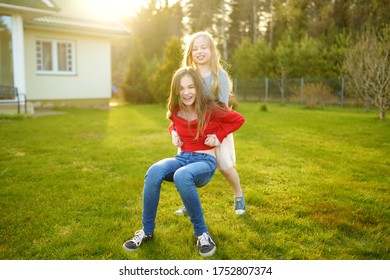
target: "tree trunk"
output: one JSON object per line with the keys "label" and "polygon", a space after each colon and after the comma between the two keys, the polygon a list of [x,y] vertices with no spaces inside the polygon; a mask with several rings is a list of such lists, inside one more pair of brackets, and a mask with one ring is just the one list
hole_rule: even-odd
{"label": "tree trunk", "polygon": [[379,116],[380,120],[384,120],[382,121],[386,120],[386,110],[380,108],[379,112]]}

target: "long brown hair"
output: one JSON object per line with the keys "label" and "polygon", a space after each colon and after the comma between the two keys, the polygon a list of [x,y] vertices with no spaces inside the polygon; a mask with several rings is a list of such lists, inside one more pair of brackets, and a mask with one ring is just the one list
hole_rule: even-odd
{"label": "long brown hair", "polygon": [[199,136],[203,135],[204,130],[207,125],[209,115],[213,108],[218,108],[222,109],[224,105],[220,103],[222,102],[215,101],[214,98],[206,94],[203,94],[203,89],[201,80],[199,76],[193,68],[189,67],[182,67],[177,70],[173,76],[171,84],[170,91],[167,104],[167,118],[171,120],[174,113],[177,108],[184,109],[183,105],[180,99],[180,89],[181,79],[186,75],[190,76],[193,82],[196,91],[196,95],[194,105],[197,118],[197,133],[195,139],[199,139]]}
{"label": "long brown hair", "polygon": [[209,65],[212,75],[212,92],[216,99],[220,99],[220,93],[219,78],[218,74],[220,70],[221,71],[227,74],[229,83],[229,94],[232,94],[232,82],[228,74],[220,62],[222,61],[220,53],[216,45],[213,40],[212,36],[209,32],[205,31],[201,31],[193,34],[191,36],[185,47],[183,59],[181,65],[183,67],[189,66],[192,67],[198,71],[198,68],[192,57],[192,52],[194,41],[200,37],[205,37],[209,45],[211,51]]}

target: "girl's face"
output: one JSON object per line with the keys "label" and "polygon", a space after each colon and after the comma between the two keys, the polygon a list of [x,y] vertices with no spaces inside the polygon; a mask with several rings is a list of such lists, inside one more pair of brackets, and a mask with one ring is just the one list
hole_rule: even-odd
{"label": "girl's face", "polygon": [[194,82],[191,76],[189,75],[185,75],[181,78],[180,83],[180,92],[179,90],[180,96],[180,100],[184,106],[190,106],[194,105],[196,97],[196,91]]}
{"label": "girl's face", "polygon": [[192,48],[192,57],[193,61],[197,64],[206,64],[209,62],[211,55],[211,51],[209,43],[206,36],[201,36],[194,40],[194,42]]}

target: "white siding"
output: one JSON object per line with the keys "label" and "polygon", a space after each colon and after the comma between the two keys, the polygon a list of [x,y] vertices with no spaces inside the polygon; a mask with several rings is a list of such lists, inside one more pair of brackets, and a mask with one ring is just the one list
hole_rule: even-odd
{"label": "white siding", "polygon": [[[106,99],[111,97],[111,67],[110,40],[106,38],[72,34],[68,33],[60,33],[49,31],[43,31],[26,29],[25,32],[25,47],[26,69],[26,89],[29,100],[60,100],[91,99]],[[36,46],[35,41],[40,38],[54,39],[61,40],[70,40],[75,41],[76,75],[45,75],[37,73],[36,62]]]}

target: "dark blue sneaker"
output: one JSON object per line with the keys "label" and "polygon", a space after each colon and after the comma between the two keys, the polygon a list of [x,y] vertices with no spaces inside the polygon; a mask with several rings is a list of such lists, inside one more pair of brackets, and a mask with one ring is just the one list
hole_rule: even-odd
{"label": "dark blue sneaker", "polygon": [[216,246],[214,241],[213,240],[211,235],[207,232],[206,232],[199,236],[198,235],[197,244],[197,245],[199,249],[199,254],[204,257],[208,257],[212,256],[215,252],[216,250]]}
{"label": "dark blue sneaker", "polygon": [[127,241],[123,244],[123,248],[128,251],[134,251],[138,249],[142,242],[147,241],[152,238],[152,235],[146,235],[144,231],[143,230],[139,230],[135,232],[135,236],[131,239]]}
{"label": "dark blue sneaker", "polygon": [[235,197],[234,200],[234,210],[236,215],[242,215],[246,213],[246,206],[244,197],[244,193],[242,193],[242,197]]}

